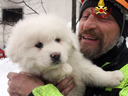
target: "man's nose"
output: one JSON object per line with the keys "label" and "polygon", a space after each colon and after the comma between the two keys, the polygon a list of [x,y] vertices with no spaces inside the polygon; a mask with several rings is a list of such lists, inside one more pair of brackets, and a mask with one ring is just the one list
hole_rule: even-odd
{"label": "man's nose", "polygon": [[91,14],[84,23],[84,27],[83,25],[84,29],[84,30],[88,30],[97,28],[97,17],[95,17],[95,16]]}

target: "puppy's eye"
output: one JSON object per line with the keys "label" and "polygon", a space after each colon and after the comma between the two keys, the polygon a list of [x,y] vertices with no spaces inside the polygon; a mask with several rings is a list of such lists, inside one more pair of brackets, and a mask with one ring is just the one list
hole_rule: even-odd
{"label": "puppy's eye", "polygon": [[39,42],[39,44],[38,42],[35,46],[38,48],[42,48],[43,46],[43,44]]}
{"label": "puppy's eye", "polygon": [[57,42],[60,42],[60,39],[58,38],[54,40]]}

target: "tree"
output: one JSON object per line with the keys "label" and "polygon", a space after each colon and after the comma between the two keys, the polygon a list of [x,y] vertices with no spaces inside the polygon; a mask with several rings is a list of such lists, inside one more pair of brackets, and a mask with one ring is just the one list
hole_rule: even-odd
{"label": "tree", "polygon": [[72,0],[72,28],[73,32],[76,32],[76,0]]}

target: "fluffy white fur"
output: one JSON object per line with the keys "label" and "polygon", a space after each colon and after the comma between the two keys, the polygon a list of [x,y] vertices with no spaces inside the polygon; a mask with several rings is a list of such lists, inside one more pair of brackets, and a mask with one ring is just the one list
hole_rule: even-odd
{"label": "fluffy white fur", "polygon": [[[82,54],[79,51],[79,43],[77,38],[75,34],[68,28],[66,22],[57,17],[52,15],[37,15],[39,16],[34,16],[27,18],[22,21],[19,21],[13,29],[11,37],[10,37],[7,45],[6,52],[7,56],[14,62],[19,64],[21,70],[35,75],[41,75],[46,79],[51,81],[57,79],[61,80],[70,75],[74,77],[75,86],[71,92],[67,95],[70,96],[83,96],[82,94],[84,93],[85,89],[85,84],[89,84],[91,85],[104,87],[105,86],[115,86],[120,84],[120,81],[122,81],[124,77],[122,73],[123,72],[118,71],[108,72],[104,71],[100,68],[95,65],[90,61],[84,58]],[[51,58],[51,54],[56,52],[61,54],[59,60],[55,63]],[[39,43],[42,43],[44,47],[40,48],[36,47],[35,45]],[[57,42],[56,39],[60,39],[60,42]]]}

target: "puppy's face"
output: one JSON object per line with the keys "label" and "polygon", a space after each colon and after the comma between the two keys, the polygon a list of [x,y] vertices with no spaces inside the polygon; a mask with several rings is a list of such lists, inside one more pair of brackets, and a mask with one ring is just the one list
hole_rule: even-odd
{"label": "puppy's face", "polygon": [[66,62],[67,62],[68,58],[70,55],[74,47],[75,48],[76,47],[73,42],[74,42],[73,37],[74,36],[70,29],[68,28],[64,22],[52,16],[44,16],[40,15],[42,16],[32,17],[19,22],[14,28],[6,49],[6,53],[9,58],[14,62],[19,63],[21,69],[26,71],[31,72],[31,71],[38,74],[43,70],[48,70],[59,67],[62,64]]}

